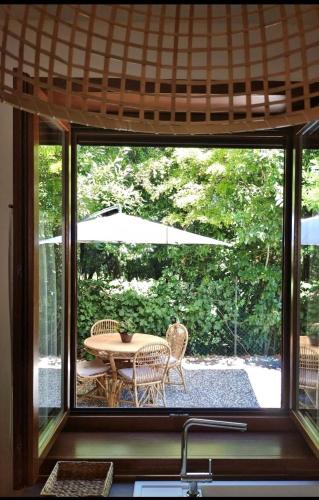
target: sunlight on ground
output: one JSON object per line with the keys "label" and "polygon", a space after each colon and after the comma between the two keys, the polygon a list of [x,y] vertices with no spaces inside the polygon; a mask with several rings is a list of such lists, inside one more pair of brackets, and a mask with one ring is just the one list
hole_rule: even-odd
{"label": "sunlight on ground", "polygon": [[237,357],[213,356],[204,358],[192,357],[186,357],[183,363],[185,370],[210,369],[218,370],[235,369],[240,369],[245,370],[249,378],[250,383],[254,391],[255,395],[260,407],[265,408],[280,408],[281,404],[281,375],[280,362],[278,358],[257,356],[247,358]]}

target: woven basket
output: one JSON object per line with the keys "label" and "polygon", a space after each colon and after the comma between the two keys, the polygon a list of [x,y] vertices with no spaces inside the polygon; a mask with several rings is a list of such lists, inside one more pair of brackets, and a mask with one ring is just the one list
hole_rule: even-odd
{"label": "woven basket", "polygon": [[43,488],[40,495],[43,496],[68,497],[84,497],[91,496],[104,497],[108,496],[112,484],[113,474],[113,462],[107,462],[71,461],[58,461],[55,466]]}

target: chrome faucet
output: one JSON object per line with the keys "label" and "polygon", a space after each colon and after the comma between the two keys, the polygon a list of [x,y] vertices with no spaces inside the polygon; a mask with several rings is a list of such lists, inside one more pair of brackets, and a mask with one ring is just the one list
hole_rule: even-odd
{"label": "chrome faucet", "polygon": [[208,472],[187,472],[187,456],[188,434],[189,429],[194,426],[201,427],[205,427],[232,430],[247,431],[247,424],[234,422],[220,421],[197,418],[190,418],[184,423],[182,435],[181,450],[181,470],[180,475],[181,481],[186,481],[190,482],[190,486],[186,496],[193,497],[199,497],[198,483],[199,481],[204,482],[211,482],[213,478],[211,463],[212,459],[209,459]]}

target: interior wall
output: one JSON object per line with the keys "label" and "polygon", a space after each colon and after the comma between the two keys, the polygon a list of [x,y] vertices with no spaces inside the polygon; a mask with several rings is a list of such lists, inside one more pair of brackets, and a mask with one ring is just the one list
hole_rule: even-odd
{"label": "interior wall", "polygon": [[12,391],[11,357],[10,326],[9,301],[9,268],[8,264],[9,246],[9,235],[10,209],[7,205],[12,204],[13,198],[13,110],[12,106],[0,102],[0,232],[1,236],[0,241],[0,348],[1,355],[0,370],[0,462],[0,496],[10,495],[12,491]]}

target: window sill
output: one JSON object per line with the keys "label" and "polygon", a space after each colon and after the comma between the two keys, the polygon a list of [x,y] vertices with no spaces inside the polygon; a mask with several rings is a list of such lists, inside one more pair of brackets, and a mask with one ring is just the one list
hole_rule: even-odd
{"label": "window sill", "polygon": [[[298,431],[284,432],[265,431],[243,433],[229,432],[191,432],[189,440],[189,470],[203,471],[207,469],[207,458],[212,457],[215,478],[221,480],[248,479],[319,479],[319,462]],[[111,460],[114,464],[114,479],[121,482],[142,479],[178,479],[180,468],[181,432],[62,432],[44,462],[40,473],[42,477],[48,476],[57,460]]]}

